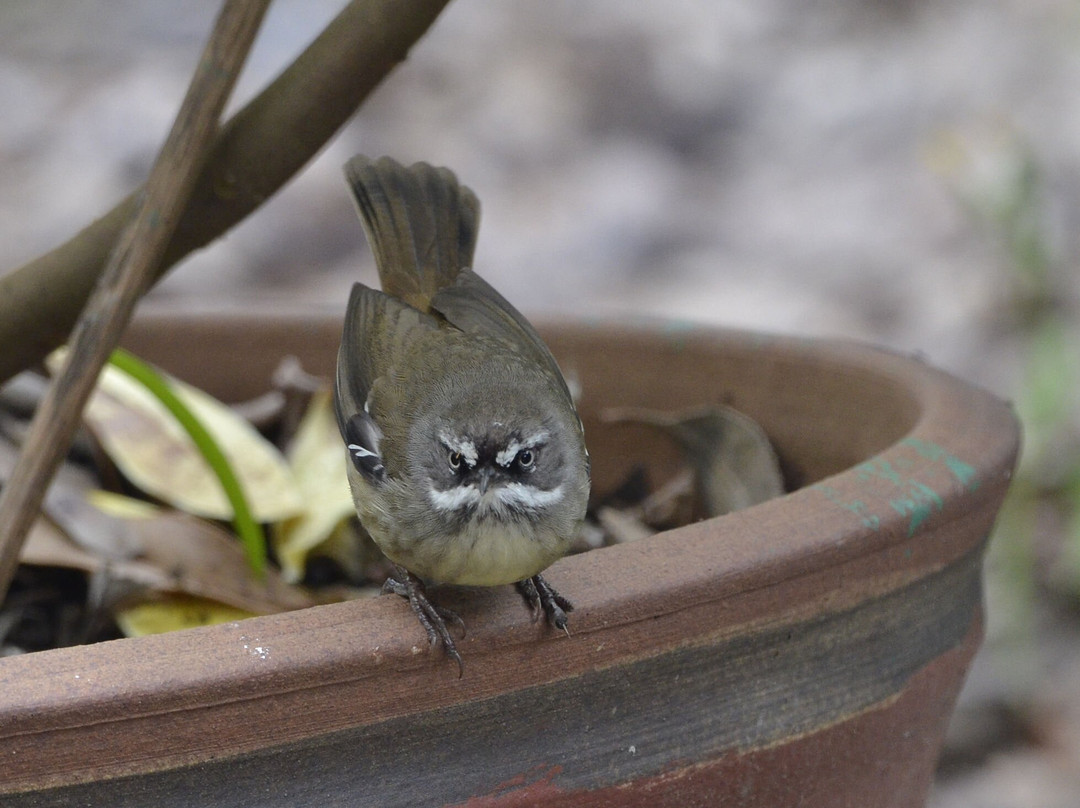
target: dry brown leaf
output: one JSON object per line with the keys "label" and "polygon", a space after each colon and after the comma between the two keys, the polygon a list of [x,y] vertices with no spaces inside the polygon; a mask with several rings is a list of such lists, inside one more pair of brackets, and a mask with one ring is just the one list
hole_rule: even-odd
{"label": "dry brown leaf", "polygon": [[34,566],[58,567],[92,572],[100,571],[104,563],[100,557],[79,547],[51,522],[40,516],[31,528],[20,551],[19,563]]}
{"label": "dry brown leaf", "polygon": [[212,600],[254,613],[270,613],[307,607],[317,603],[306,591],[286,583],[273,568],[267,569],[264,581],[259,581],[251,570],[236,538],[214,524],[179,511],[155,509],[148,516],[144,510],[148,504],[100,491],[94,496],[93,503],[126,522],[137,539],[140,549],[138,561],[159,571],[164,579],[153,587],[159,591],[182,593]]}
{"label": "dry brown leaf", "polygon": [[304,590],[287,584],[274,569],[268,569],[265,581],[256,580],[236,539],[216,525],[181,512],[161,509],[144,502],[101,491],[90,492],[93,505],[84,502],[80,512],[98,512],[103,522],[113,522],[137,548],[136,557],[124,559],[108,558],[77,544],[48,520],[40,519],[31,532],[20,556],[21,563],[42,566],[57,566],[81,570],[92,575],[106,574],[111,580],[156,593],[184,594],[205,598],[253,613],[271,613],[307,607],[318,602]]}

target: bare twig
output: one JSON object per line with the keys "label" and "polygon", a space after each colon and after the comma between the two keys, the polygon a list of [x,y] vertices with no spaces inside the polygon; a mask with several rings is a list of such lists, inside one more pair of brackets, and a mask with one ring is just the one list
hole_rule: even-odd
{"label": "bare twig", "polygon": [[[159,276],[193,250],[198,249],[237,223],[271,196],[315,155],[389,72],[404,59],[410,47],[426,31],[449,0],[352,0],[293,64],[219,131],[189,203],[154,274]],[[0,279],[0,382],[40,361],[48,352],[63,342],[88,297],[123,227],[135,215],[138,191],[61,246]]]}
{"label": "bare twig", "polygon": [[61,371],[41,402],[11,478],[0,494],[0,601],[6,593],[17,564],[23,539],[40,510],[43,495],[74,434],[83,407],[108,356],[116,346],[137,301],[148,287],[191,196],[213,141],[218,122],[270,0],[225,0],[172,128],[163,145],[148,180],[135,220],[126,229],[110,255],[106,268],[73,332],[70,352]]}

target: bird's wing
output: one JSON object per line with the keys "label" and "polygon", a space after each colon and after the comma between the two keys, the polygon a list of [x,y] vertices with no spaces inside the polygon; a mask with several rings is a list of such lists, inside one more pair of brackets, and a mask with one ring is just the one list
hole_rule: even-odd
{"label": "bird's wing", "polygon": [[334,394],[335,413],[340,431],[350,449],[350,454],[357,469],[374,481],[384,473],[378,443],[383,431],[368,411],[369,397],[378,380],[388,374],[400,361],[407,348],[420,334],[439,329],[437,320],[381,292],[356,282],[350,294],[338,357]]}
{"label": "bird's wing", "polygon": [[453,285],[442,288],[431,300],[431,309],[443,316],[446,321],[463,332],[495,338],[548,370],[561,387],[570,402],[571,396],[557,363],[550,351],[530,323],[494,288],[470,269],[462,269]]}

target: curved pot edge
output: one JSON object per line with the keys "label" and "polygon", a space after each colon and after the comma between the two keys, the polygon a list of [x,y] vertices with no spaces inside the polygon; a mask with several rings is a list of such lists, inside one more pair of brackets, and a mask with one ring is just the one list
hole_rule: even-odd
{"label": "curved pot edge", "polygon": [[[675,587],[691,593],[682,605],[663,604],[661,611],[684,608],[703,599],[721,600],[756,587],[773,587],[818,553],[832,554],[831,564],[840,565],[883,547],[908,545],[912,539],[959,516],[956,496],[1001,500],[1017,447],[1015,420],[1000,400],[913,360],[858,345],[712,331],[679,337],[722,342],[732,336],[832,356],[881,372],[883,366],[915,391],[923,411],[911,434],[870,460],[878,465],[851,469],[762,506],[676,531],[651,544],[629,545],[566,559],[552,569],[553,579],[622,580],[618,566],[655,569],[663,592]],[[253,677],[269,692],[319,686],[331,679],[380,677],[396,670],[413,670],[447,691],[445,671],[414,653],[415,627],[390,598],[270,616],[227,626],[39,654],[0,663],[0,694],[0,715],[16,736],[31,729],[17,720],[36,710],[37,728],[88,727],[133,715],[180,709],[195,696],[225,702],[243,698],[228,685],[239,676],[249,687]],[[466,619],[486,621],[475,640],[532,652],[532,644],[552,638],[530,623],[513,597],[484,593],[473,610],[463,609]],[[656,599],[625,584],[601,597],[589,589],[573,592],[586,619],[581,638],[611,625],[644,618],[657,608]],[[819,495],[833,508],[806,529],[817,541],[771,556],[764,567],[748,560],[756,546],[793,528],[787,509]],[[237,652],[238,640],[250,636],[275,637],[281,663],[256,666]],[[669,542],[711,546],[709,564],[671,569]],[[363,653],[343,640],[356,625],[375,628],[365,645],[382,653]],[[153,704],[165,668],[175,694]],[[727,537],[745,535],[747,540],[715,550],[714,530]],[[897,495],[925,490],[934,495],[906,506]],[[536,680],[556,679],[567,671],[545,664]],[[968,548],[952,547],[929,563],[942,565]],[[426,709],[423,699],[397,703],[400,713]],[[963,458],[967,447],[989,448],[974,464]],[[885,465],[906,467],[900,483],[883,473]],[[217,661],[207,668],[185,665],[192,657]],[[34,680],[39,700],[16,686]],[[963,423],[956,424],[955,402],[965,402]],[[75,679],[89,665],[101,678]],[[624,614],[628,603],[640,607],[640,617]],[[915,513],[923,514],[911,532]],[[720,565],[728,572],[716,577]]]}

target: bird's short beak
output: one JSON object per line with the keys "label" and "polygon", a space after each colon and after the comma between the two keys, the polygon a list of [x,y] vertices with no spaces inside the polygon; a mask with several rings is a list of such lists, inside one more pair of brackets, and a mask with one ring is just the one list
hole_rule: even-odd
{"label": "bird's short beak", "polygon": [[484,495],[490,486],[493,474],[493,470],[489,468],[485,467],[479,470],[479,478],[478,485],[480,494]]}

